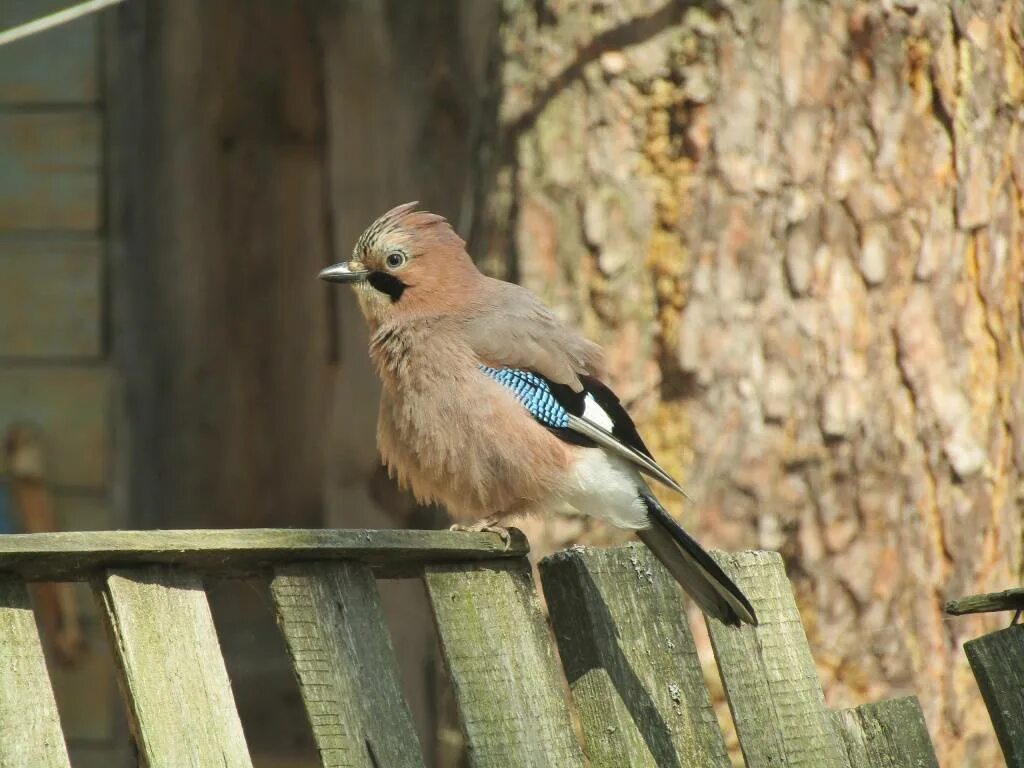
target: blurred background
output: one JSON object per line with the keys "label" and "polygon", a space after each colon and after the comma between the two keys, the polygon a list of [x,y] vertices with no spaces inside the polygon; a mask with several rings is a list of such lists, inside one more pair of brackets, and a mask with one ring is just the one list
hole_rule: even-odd
{"label": "blurred background", "polygon": [[[831,707],[906,693],[919,695],[943,765],[990,767],[1002,760],[960,644],[999,625],[1003,617],[945,618],[945,599],[1020,585],[1024,507],[1024,4],[991,0],[773,0],[686,2],[667,0],[129,0],[114,9],[0,48],[0,426],[5,438],[0,517],[4,530],[279,526],[432,527],[447,525],[443,510],[418,508],[389,483],[375,456],[376,387],[354,301],[314,279],[321,266],[346,258],[361,229],[390,206],[412,199],[449,218],[486,272],[525,284],[608,349],[609,377],[656,454],[697,501],[671,510],[710,547],[779,549],[786,559]],[[262,584],[212,584],[214,611],[254,760],[264,768],[311,765],[315,753]],[[76,766],[134,765],[106,644],[89,593],[40,592],[62,719]],[[462,739],[443,686],[429,612],[418,583],[393,581],[383,588],[409,696],[425,747],[438,768],[459,765]],[[613,543],[622,536],[579,519],[524,522],[537,556],[576,542]],[[0,0],[0,30],[61,8],[68,0]],[[26,481],[46,492],[25,496]]]}

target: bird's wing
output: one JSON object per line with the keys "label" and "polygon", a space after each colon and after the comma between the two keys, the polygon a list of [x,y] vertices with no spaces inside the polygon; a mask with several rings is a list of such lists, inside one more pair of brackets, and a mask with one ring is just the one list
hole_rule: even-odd
{"label": "bird's wing", "polygon": [[640,471],[685,496],[685,491],[655,460],[640,436],[631,418],[614,393],[594,376],[580,376],[581,390],[577,392],[567,385],[552,381],[538,372],[508,367],[498,368],[480,366],[483,372],[513,393],[536,420],[567,442],[590,447],[601,447],[632,464]]}
{"label": "bird's wing", "polygon": [[535,371],[549,381],[570,387],[576,393],[582,392],[581,375],[594,372],[601,364],[601,349],[576,330],[562,322],[527,289],[511,283],[488,279],[483,295],[478,298],[478,310],[468,314],[464,321],[465,338],[479,358],[489,366],[513,368]]}

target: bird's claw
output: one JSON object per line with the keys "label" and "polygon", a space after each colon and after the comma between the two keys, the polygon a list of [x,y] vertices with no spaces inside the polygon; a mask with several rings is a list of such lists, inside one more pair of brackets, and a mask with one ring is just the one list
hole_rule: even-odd
{"label": "bird's claw", "polygon": [[511,535],[508,529],[502,526],[483,521],[472,525],[454,524],[450,526],[450,531],[470,532],[474,533],[485,532],[489,532],[497,534],[502,540],[504,547],[504,551],[508,551],[511,546]]}

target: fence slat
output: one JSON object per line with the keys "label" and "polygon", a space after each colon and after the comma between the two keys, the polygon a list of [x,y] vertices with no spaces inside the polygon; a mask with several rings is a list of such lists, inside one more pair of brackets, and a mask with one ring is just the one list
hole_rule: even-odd
{"label": "fence slat", "polygon": [[875,768],[871,758],[868,753],[867,740],[863,727],[855,707],[841,710],[832,710],[830,714],[835,728],[846,754],[850,768]]}
{"label": "fence slat", "polygon": [[413,721],[400,686],[396,659],[386,626],[374,577],[369,566],[353,563],[327,563],[278,567],[270,586],[283,634],[289,649],[324,768],[387,766],[397,768],[421,768],[424,764]]}
{"label": "fence slat", "polygon": [[132,728],[142,763],[149,768],[252,768],[249,756],[203,585],[196,575],[162,566],[111,571],[95,587],[102,602],[128,704]]}
{"label": "fence slat", "polygon": [[592,768],[641,768],[728,767],[730,763],[706,685],[676,582],[644,546],[632,545],[610,549],[573,548],[542,560],[540,571],[560,653],[581,719]]}
{"label": "fence slat", "polygon": [[733,554],[715,553],[716,559],[752,602],[760,623],[758,627],[733,628],[711,619],[706,619],[715,654],[748,768],[772,768],[804,766],[816,768],[847,768],[849,763],[824,701],[824,697],[791,588],[780,556],[773,552],[742,552]]}
{"label": "fence slat", "polygon": [[832,719],[849,758],[851,768],[938,768],[938,764],[919,702],[916,697],[901,697],[832,712]]}
{"label": "fence slat", "polygon": [[525,558],[479,564],[462,564],[427,566],[424,576],[438,629],[443,654],[450,673],[467,740],[471,765],[475,768],[582,768],[585,762],[574,734],[553,648],[537,597],[529,564]]}
{"label": "fence slat", "polygon": [[29,766],[44,768],[68,768],[70,764],[40,641],[27,590],[23,582],[13,577],[0,574],[0,768],[23,768]]}
{"label": "fence slat", "polygon": [[964,643],[964,649],[987,707],[1007,764],[1007,768],[1024,768],[1024,625],[1018,624]]}
{"label": "fence slat", "polygon": [[[512,528],[508,547],[497,534],[425,530],[279,529],[207,529],[199,530],[115,531],[70,531],[0,536],[0,571],[15,573],[27,581],[89,580],[106,569],[162,564],[182,566],[194,571],[229,576],[263,574],[276,564],[344,559],[373,565],[379,575],[420,575],[423,563],[451,560],[486,560],[521,556],[530,550],[524,534]],[[81,400],[82,382],[62,368],[56,372],[59,378],[73,382],[73,388],[52,390],[43,388],[43,383],[27,377],[14,392],[18,394],[43,391],[46,401],[66,401],[79,410],[89,410],[92,404]],[[61,429],[62,421],[42,418],[47,411],[27,406],[18,411],[49,433],[62,434],[69,447],[86,453],[97,443],[66,440],[70,429]],[[12,400],[6,387],[11,376],[0,377],[0,424],[8,414],[4,407]],[[52,480],[57,484],[78,485],[66,477]],[[107,415],[99,408],[99,419]],[[15,397],[15,405],[23,403]]]}

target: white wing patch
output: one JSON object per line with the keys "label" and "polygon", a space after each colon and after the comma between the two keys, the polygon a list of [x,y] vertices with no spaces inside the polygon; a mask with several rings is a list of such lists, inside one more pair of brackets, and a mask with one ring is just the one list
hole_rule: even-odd
{"label": "white wing patch", "polygon": [[588,437],[599,445],[631,463],[643,472],[656,479],[685,497],[690,498],[678,483],[670,476],[652,459],[617,439],[611,432],[605,430],[588,420],[568,414],[568,428]]}
{"label": "white wing patch", "polygon": [[608,432],[612,432],[614,428],[614,423],[612,419],[602,407],[597,403],[592,394],[587,393],[584,400],[584,406],[582,418],[602,428]]}

